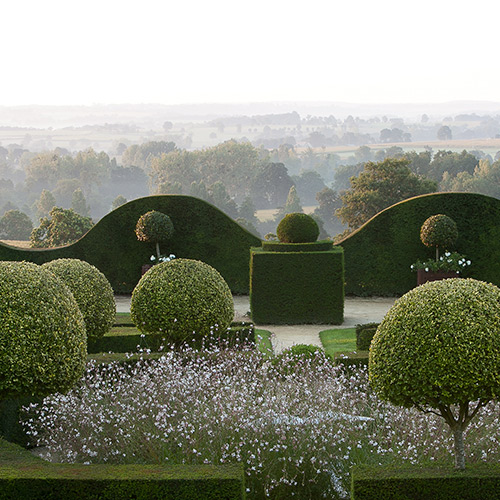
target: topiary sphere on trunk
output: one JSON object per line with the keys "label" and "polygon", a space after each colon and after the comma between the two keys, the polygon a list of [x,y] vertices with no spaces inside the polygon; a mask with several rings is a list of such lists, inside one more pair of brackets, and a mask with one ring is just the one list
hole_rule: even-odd
{"label": "topiary sphere on trunk", "polygon": [[457,226],[454,220],[448,216],[442,214],[438,214],[430,217],[425,221],[421,227],[420,233],[420,237],[423,244],[429,247],[435,247],[445,249],[452,247],[458,237],[458,233]]}
{"label": "topiary sphere on trunk", "polygon": [[42,266],[53,273],[67,285],[73,294],[84,318],[88,341],[93,342],[100,338],[110,331],[116,317],[116,308],[113,289],[104,274],[94,266],[84,261],[77,259],[58,259],[47,263]]}
{"label": "topiary sphere on trunk", "polygon": [[431,411],[443,417],[453,431],[455,442],[456,468],[465,468],[463,433],[471,419],[488,401],[500,397],[500,289],[494,285],[471,279],[454,279],[430,282],[417,287],[398,299],[383,320],[372,340],[369,356],[369,375],[372,386],[381,397],[397,405]]}
{"label": "topiary sphere on trunk", "polygon": [[154,243],[156,247],[157,260],[160,258],[160,249],[159,244],[167,241],[172,237],[174,230],[173,222],[168,215],[158,211],[152,210],[142,215],[138,220],[136,224],[135,232],[138,240],[141,241]]}
{"label": "topiary sphere on trunk", "polygon": [[141,279],[132,294],[131,305],[131,318],[138,329],[147,334],[161,335],[171,341],[182,341],[193,335],[193,331],[200,335],[209,335],[212,326],[220,331],[226,330],[235,315],[232,295],[228,285],[218,271],[204,262],[188,259],[176,259],[169,262],[160,263],[148,271]]}
{"label": "topiary sphere on trunk", "polygon": [[319,228],[317,222],[309,215],[302,213],[291,213],[286,215],[280,222],[277,228],[277,235],[280,242],[287,243],[304,243],[316,241],[319,235]]}
{"label": "topiary sphere on trunk", "polygon": [[73,295],[60,279],[43,267],[27,262],[0,262],[0,363],[0,400],[11,397],[32,395],[43,396],[56,392],[67,392],[83,375],[87,352],[87,342],[83,317]]}

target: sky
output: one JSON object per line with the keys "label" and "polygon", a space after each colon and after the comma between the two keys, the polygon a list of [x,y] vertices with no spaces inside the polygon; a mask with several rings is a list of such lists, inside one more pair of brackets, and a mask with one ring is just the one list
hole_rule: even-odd
{"label": "sky", "polygon": [[140,103],[180,104],[207,103],[239,103],[281,101],[317,101],[359,103],[428,103],[461,100],[500,101],[500,66],[497,59],[500,4],[497,0],[441,0],[410,2],[398,0],[285,0],[256,0],[245,2],[234,0],[84,0],[16,0],[2,3],[0,105],[74,105]]}

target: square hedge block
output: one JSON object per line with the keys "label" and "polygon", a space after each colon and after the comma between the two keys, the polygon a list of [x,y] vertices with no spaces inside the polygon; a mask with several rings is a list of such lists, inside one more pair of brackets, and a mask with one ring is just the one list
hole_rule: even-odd
{"label": "square hedge block", "polygon": [[332,250],[324,251],[287,252],[267,251],[261,248],[252,248],[250,260],[250,303],[252,319],[257,324],[339,324],[343,323],[344,307],[344,263],[343,248],[334,246]]}

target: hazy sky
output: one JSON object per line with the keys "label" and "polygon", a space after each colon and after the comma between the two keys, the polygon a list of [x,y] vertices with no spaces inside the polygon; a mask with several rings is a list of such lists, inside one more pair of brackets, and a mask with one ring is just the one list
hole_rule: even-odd
{"label": "hazy sky", "polygon": [[439,102],[455,100],[500,100],[500,67],[498,63],[500,3],[496,0],[441,0],[410,2],[398,0],[309,0],[305,1],[259,0],[244,2],[236,0],[84,0],[13,0],[2,3],[0,105],[44,104],[153,103],[173,104],[209,102],[303,101],[370,102]]}

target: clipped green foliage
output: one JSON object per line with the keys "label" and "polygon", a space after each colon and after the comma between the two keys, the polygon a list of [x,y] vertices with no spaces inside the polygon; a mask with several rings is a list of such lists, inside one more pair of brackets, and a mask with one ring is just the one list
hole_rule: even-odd
{"label": "clipped green foliage", "polygon": [[93,224],[91,218],[83,216],[77,213],[72,209],[67,210],[59,207],[53,207],[50,212],[49,217],[43,217],[40,221],[40,226],[33,229],[30,238],[32,248],[47,248],[70,244],[74,242],[80,238],[92,228]]}
{"label": "clipped green foliage", "polygon": [[420,229],[424,221],[429,217],[436,214],[446,214],[456,222],[459,235],[454,249],[472,260],[472,266],[466,271],[470,277],[500,285],[500,241],[500,200],[482,195],[470,193],[439,193],[416,197],[397,204],[381,212],[352,234],[336,244],[344,248],[345,258],[346,293],[361,296],[400,296],[416,286],[416,277],[409,267],[417,261],[435,258],[435,252],[431,249],[423,246],[420,237]]}
{"label": "clipped green foliage", "polygon": [[297,252],[288,252],[266,251],[261,248],[251,249],[250,274],[250,303],[252,319],[256,324],[339,324],[343,323],[344,297],[344,283],[343,252],[340,247],[325,251]]}
{"label": "clipped green foliage", "polygon": [[70,246],[60,248],[43,250],[14,248],[0,243],[0,259],[18,261],[25,260],[41,264],[59,258],[77,258],[90,263],[104,273],[116,293],[131,293],[141,277],[141,268],[144,263],[150,261],[151,247],[136,239],[135,228],[139,217],[147,211],[156,210],[168,214],[181,231],[176,231],[175,236],[169,244],[168,251],[179,257],[200,260],[212,266],[220,272],[234,293],[249,293],[249,273],[250,247],[260,245],[260,239],[252,235],[215,207],[204,201],[189,196],[175,195],[157,195],[137,199],[124,204],[105,216],[82,238]]}
{"label": "clipped green foliage", "polygon": [[137,222],[135,232],[139,241],[154,242],[152,243],[168,241],[172,237],[174,229],[173,223],[169,216],[158,211],[152,210],[142,215]]}
{"label": "clipped green foliage", "polygon": [[370,347],[371,342],[374,336],[379,325],[379,323],[373,323],[360,324],[356,325],[356,347],[358,351],[368,351]]}
{"label": "clipped green foliage", "polygon": [[24,262],[0,262],[0,295],[2,299],[0,303],[0,399],[28,395],[42,396],[55,392],[66,392],[83,374],[86,355],[86,336],[83,318],[72,292],[55,276],[47,270],[35,264]]}
{"label": "clipped green foliage", "polygon": [[285,243],[274,241],[262,241],[262,248],[267,251],[286,252],[299,252],[322,251],[331,250],[333,247],[333,242],[330,240],[324,240],[320,241],[311,242],[303,243]]}
{"label": "clipped green foliage", "polygon": [[471,279],[455,278],[441,281],[430,282],[415,288],[396,301],[381,323],[373,340],[370,352],[370,379],[373,386],[385,399],[402,406],[435,405],[439,402],[449,405],[466,400],[491,399],[500,395],[500,383],[497,376],[500,371],[500,310],[500,289],[493,285]]}
{"label": "clipped green foliage", "polygon": [[290,213],[283,218],[278,225],[277,230],[277,235],[280,242],[287,243],[303,243],[316,241],[319,235],[319,228],[317,222],[309,215],[302,213]]}
{"label": "clipped green foliage", "polygon": [[[415,288],[396,301],[378,328],[371,344],[369,356],[369,372],[371,385],[381,397],[397,405],[421,408],[431,407],[438,411],[454,432],[456,450],[456,466],[464,468],[464,461],[460,462],[457,432],[462,434],[474,412],[468,403],[479,401],[480,406],[500,396],[500,334],[500,289],[494,285],[471,279],[452,278],[446,280],[430,282]],[[455,421],[451,408],[454,404],[460,407],[460,413]]]}
{"label": "clipped green foliage", "polygon": [[73,294],[84,318],[88,341],[94,342],[110,331],[115,319],[116,309],[113,290],[109,282],[104,275],[94,266],[78,259],[57,259],[41,266],[52,272],[66,284]]}
{"label": "clipped green foliage", "polygon": [[423,244],[429,247],[435,247],[443,249],[450,249],[458,237],[458,231],[457,226],[454,220],[446,215],[442,214],[437,214],[426,219],[421,228],[420,233],[420,237]]}
{"label": "clipped green foliage", "polygon": [[271,371],[280,375],[287,375],[300,370],[308,370],[315,366],[321,365],[330,360],[321,347],[310,344],[296,344],[284,350],[272,359],[271,364]]}
{"label": "clipped green foliage", "polygon": [[0,219],[0,237],[9,240],[29,240],[33,228],[32,220],[24,213],[18,210],[8,210]]}
{"label": "clipped green foliage", "polygon": [[206,263],[189,259],[176,259],[155,266],[142,277],[132,294],[131,305],[131,318],[135,325],[144,333],[163,336],[169,341],[182,341],[193,335],[193,331],[198,335],[209,335],[212,327],[224,331],[230,324],[234,315],[234,307],[231,291],[220,273]]}
{"label": "clipped green foliage", "polygon": [[400,465],[355,465],[351,471],[351,498],[358,500],[458,500],[500,500],[500,466],[496,464],[475,464],[465,471],[458,471],[451,468],[438,465],[428,466]]}

